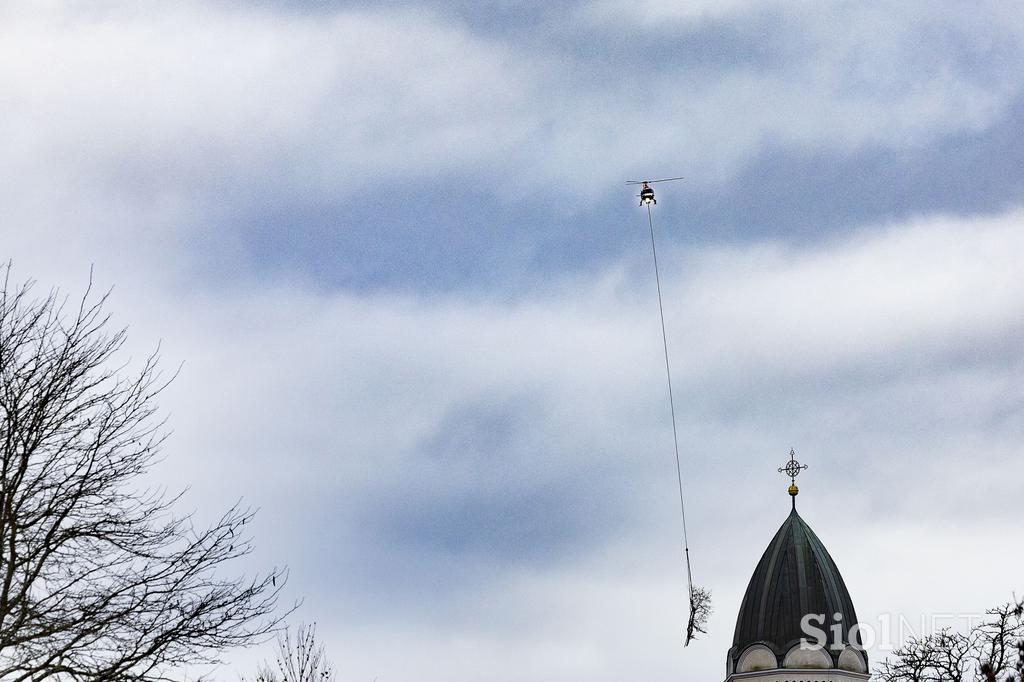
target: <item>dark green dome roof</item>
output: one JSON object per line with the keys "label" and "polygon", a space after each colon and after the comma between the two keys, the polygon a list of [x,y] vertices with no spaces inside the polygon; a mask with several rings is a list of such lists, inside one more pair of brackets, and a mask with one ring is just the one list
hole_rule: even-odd
{"label": "dark green dome roof", "polygon": [[[832,636],[833,614],[841,614],[843,641],[849,642],[849,629],[857,623],[854,605],[837,566],[817,536],[797,513],[795,508],[781,526],[762,556],[748,585],[737,619],[733,645],[729,653],[731,671],[746,647],[756,643],[764,644],[773,650],[781,662],[786,653],[805,636],[801,630],[801,620],[805,614],[825,614],[825,621],[817,625]],[[831,652],[834,661],[838,661],[838,652]],[[860,643],[859,633],[855,631],[856,643]]]}

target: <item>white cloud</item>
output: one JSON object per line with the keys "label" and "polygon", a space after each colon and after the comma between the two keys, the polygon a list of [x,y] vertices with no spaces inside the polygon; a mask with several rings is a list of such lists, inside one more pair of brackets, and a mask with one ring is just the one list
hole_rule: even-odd
{"label": "white cloud", "polygon": [[[869,144],[901,149],[926,144],[943,134],[981,130],[1001,118],[1021,89],[1019,22],[965,8],[955,24],[940,23],[929,5],[882,12],[856,5],[755,4],[779,13],[776,55],[761,64],[755,56],[715,68],[668,60],[648,67],[643,80],[573,57],[571,53],[505,37],[482,37],[425,10],[319,10],[313,14],[187,2],[139,6],[14,3],[6,8],[0,35],[0,87],[4,92],[5,174],[35,179],[28,198],[51,203],[73,193],[104,202],[161,200],[188,213],[198,202],[207,221],[229,206],[257,205],[279,198],[346,197],[398,179],[430,180],[472,172],[475,180],[518,196],[554,181],[583,194],[623,177],[623,170],[670,166],[701,182],[728,179],[769,144],[847,152]],[[673,14],[665,3],[630,4],[623,17]],[[715,3],[740,21],[758,14],[744,5]],[[708,5],[684,3],[690,13],[706,14]],[[678,36],[681,51],[691,51],[685,31]],[[54,183],[66,194],[53,196]]]}
{"label": "white cloud", "polygon": [[[119,237],[136,228],[142,215],[157,213],[145,226],[168,241],[168,230],[222,223],[226,214],[277,201],[345,196],[404,177],[443,174],[509,153],[526,140],[530,120],[521,103],[534,95],[529,69],[506,48],[487,42],[420,12],[353,10],[316,16],[191,3],[150,3],[135,10],[111,3],[101,6],[16,4],[7,8],[0,33],[0,89],[5,93],[2,131],[9,143],[2,162],[5,176],[22,179],[4,191],[13,212],[19,210],[37,225],[87,219]],[[126,206],[136,224],[109,219],[118,206]]]}
{"label": "white cloud", "polygon": [[[628,165],[673,162],[690,176],[727,180],[754,155],[768,148],[777,151],[791,146],[811,154],[815,150],[849,153],[870,145],[901,150],[918,148],[948,134],[977,132],[998,121],[1021,92],[1022,35],[1020,17],[1010,18],[1005,3],[980,9],[950,5],[938,13],[934,3],[907,3],[883,8],[859,3],[821,3],[766,1],[721,3],[599,0],[581,8],[580,19],[619,33],[640,30],[635,41],[675,39],[682,51],[701,38],[701,28],[734,31],[691,66],[673,68],[654,63],[645,69],[642,90],[631,87],[623,91],[637,102],[630,128],[647,131],[635,155],[624,155]],[[698,66],[718,50],[743,48],[768,52],[736,55],[734,65],[719,69]]]}

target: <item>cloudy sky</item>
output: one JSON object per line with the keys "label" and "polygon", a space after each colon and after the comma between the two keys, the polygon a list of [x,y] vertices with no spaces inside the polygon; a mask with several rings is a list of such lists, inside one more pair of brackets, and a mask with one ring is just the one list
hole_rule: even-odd
{"label": "cloudy sky", "polygon": [[[788,512],[787,481],[777,474],[791,446],[811,468],[801,477],[800,510],[835,556],[864,623],[975,612],[1021,593],[1019,511],[1024,473],[1024,11],[1012,3],[592,0],[504,3],[473,1],[76,2],[11,0],[0,5],[0,226],[17,277],[79,293],[93,270],[137,356],[161,343],[165,368],[183,367],[162,401],[174,432],[156,476],[171,487],[191,485],[186,504],[209,516],[239,498],[259,508],[254,556],[237,571],[288,565],[287,599],[305,599],[293,621],[316,621],[344,682],[721,680],[740,598],[758,557]],[[708,637],[684,649],[685,585],[670,426],[646,218],[624,179],[678,174],[687,180],[660,186],[656,210],[696,582],[713,590],[715,609]],[[221,680],[247,673],[265,650],[233,653]]]}

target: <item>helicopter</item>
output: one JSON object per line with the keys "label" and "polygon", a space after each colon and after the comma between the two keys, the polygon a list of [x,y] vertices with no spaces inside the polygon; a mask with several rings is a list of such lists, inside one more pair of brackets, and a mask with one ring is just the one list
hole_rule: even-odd
{"label": "helicopter", "polygon": [[640,195],[636,195],[640,198],[640,206],[657,204],[654,191],[650,184],[662,182],[682,180],[682,177],[667,178],[655,180],[633,181],[627,181],[626,185],[641,185]]}

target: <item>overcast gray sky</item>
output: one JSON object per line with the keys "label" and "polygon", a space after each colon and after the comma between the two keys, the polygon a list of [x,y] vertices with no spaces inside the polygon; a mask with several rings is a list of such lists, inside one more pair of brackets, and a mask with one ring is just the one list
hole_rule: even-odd
{"label": "overcast gray sky", "polygon": [[[317,621],[344,682],[713,680],[722,678],[739,600],[758,558],[788,511],[787,482],[776,473],[792,445],[811,468],[801,477],[800,510],[836,558],[863,622],[976,611],[1022,593],[1019,503],[1024,485],[1024,11],[1015,3],[582,0],[575,2],[76,2],[12,0],[0,6],[0,222],[16,276],[79,293],[92,267],[138,357],[161,341],[166,368],[184,367],[162,400],[174,432],[156,478],[170,486],[192,485],[186,504],[210,515],[240,497],[260,508],[250,569],[287,564],[287,598],[306,599],[294,621]],[[684,650],[685,582],[657,310],[644,215],[624,179],[676,175],[687,180],[660,186],[657,210],[695,578],[715,594],[710,635]],[[238,654],[218,677],[236,680],[265,650]]]}

